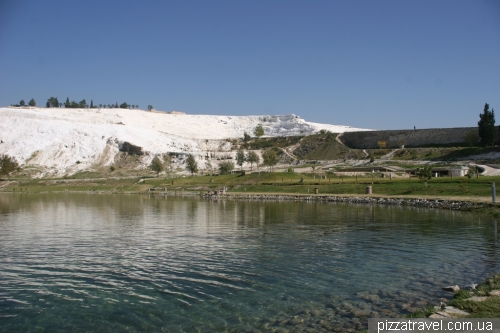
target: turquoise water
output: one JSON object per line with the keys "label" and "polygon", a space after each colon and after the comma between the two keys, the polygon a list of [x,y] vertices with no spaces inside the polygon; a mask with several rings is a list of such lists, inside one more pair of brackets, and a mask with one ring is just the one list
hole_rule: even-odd
{"label": "turquoise water", "polygon": [[194,198],[68,194],[24,195],[0,194],[0,332],[321,332],[359,330],[366,327],[367,317],[387,317],[399,315],[439,301],[439,297],[450,296],[441,290],[444,285],[477,282],[500,269],[500,248],[494,221],[473,215],[449,211],[402,207],[291,202],[271,203],[249,202],[211,202]]}

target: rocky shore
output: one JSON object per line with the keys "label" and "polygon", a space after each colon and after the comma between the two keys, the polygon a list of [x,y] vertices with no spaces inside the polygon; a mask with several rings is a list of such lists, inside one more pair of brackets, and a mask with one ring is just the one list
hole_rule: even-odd
{"label": "rocky shore", "polygon": [[298,201],[321,202],[329,202],[357,204],[395,205],[443,209],[460,210],[466,208],[476,208],[484,206],[485,204],[467,201],[429,199],[402,198],[389,198],[367,197],[349,197],[325,195],[278,195],[256,194],[232,194],[215,195],[217,194],[203,194],[204,198],[212,200],[238,200],[269,201],[273,202],[282,201]]}

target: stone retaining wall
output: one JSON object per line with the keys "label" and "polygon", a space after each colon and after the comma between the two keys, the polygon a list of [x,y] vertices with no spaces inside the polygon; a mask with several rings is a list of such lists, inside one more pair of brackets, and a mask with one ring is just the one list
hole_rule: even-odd
{"label": "stone retaining wall", "polygon": [[437,144],[463,144],[465,139],[465,135],[472,130],[477,133],[478,127],[463,127],[461,128],[444,128],[428,129],[406,130],[393,130],[373,131],[351,132],[346,132],[340,136],[340,140],[347,146],[351,148],[364,149],[371,149],[378,148],[377,142],[381,141],[387,141],[387,148],[396,148],[402,145],[409,146],[417,146]]}
{"label": "stone retaining wall", "polygon": [[468,201],[444,200],[411,199],[409,198],[387,198],[365,197],[346,197],[336,196],[314,195],[287,195],[241,194],[211,195],[205,194],[202,196],[207,199],[216,200],[243,200],[266,201],[303,201],[326,202],[336,202],[354,204],[370,204],[393,205],[403,205],[419,207],[446,209],[458,210],[468,207],[480,207],[484,205],[483,203],[476,203]]}

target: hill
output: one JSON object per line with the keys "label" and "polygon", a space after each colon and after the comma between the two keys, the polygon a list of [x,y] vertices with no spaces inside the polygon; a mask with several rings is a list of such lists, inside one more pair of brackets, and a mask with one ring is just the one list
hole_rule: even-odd
{"label": "hill", "polygon": [[145,168],[155,155],[172,154],[180,163],[185,155],[194,154],[201,160],[229,152],[233,148],[231,139],[242,138],[245,131],[251,135],[258,123],[263,125],[266,137],[309,135],[324,130],[336,133],[364,130],[347,126],[323,124],[308,122],[295,115],[229,116],[171,114],[163,112],[152,112],[140,110],[118,109],[82,109],[11,107],[0,108],[0,154],[7,154],[16,158],[22,166],[32,168],[37,176],[72,174],[79,171],[114,165],[123,159],[123,153],[135,156],[129,166],[136,168]]}

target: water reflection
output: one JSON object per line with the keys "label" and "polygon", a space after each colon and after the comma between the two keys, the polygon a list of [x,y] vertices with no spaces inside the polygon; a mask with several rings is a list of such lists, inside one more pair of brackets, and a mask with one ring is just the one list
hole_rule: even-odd
{"label": "water reflection", "polygon": [[321,203],[205,201],[195,198],[69,194],[37,195],[0,195],[0,326],[8,331],[30,331],[39,326],[47,330],[84,331],[240,331],[245,330],[278,331],[285,328],[303,331],[307,326],[319,332],[362,328],[368,316],[393,316],[422,306],[444,295],[441,286],[474,282],[500,269],[496,222],[472,215],[450,211],[391,206],[350,205]]}

